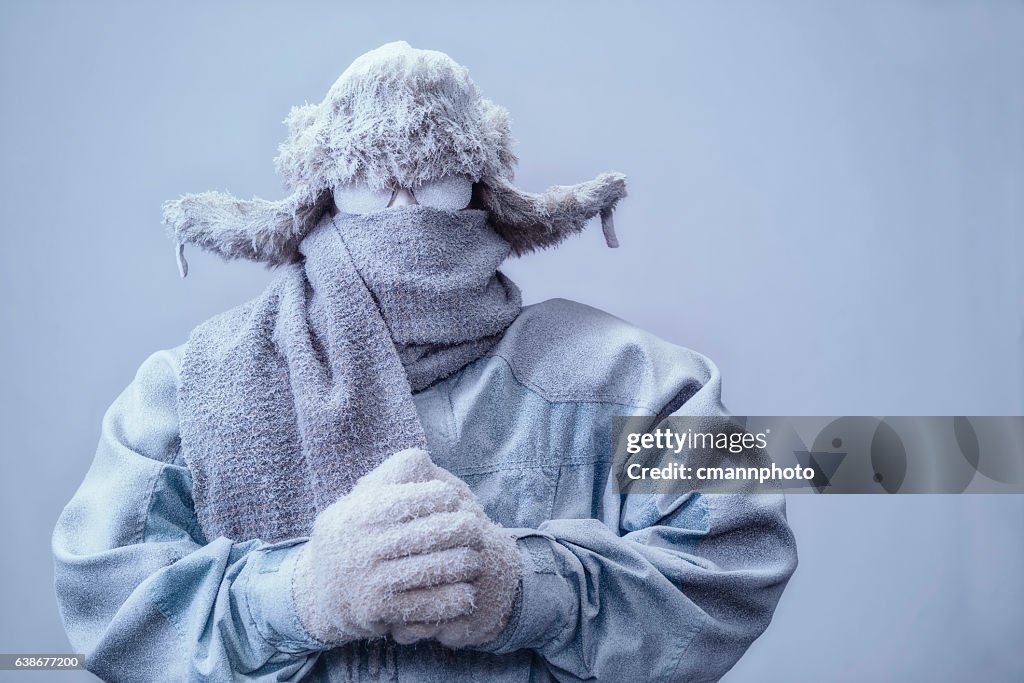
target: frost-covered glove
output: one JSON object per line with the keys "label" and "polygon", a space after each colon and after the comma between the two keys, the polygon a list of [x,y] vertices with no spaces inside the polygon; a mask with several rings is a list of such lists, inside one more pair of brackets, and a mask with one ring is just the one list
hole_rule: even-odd
{"label": "frost-covered glove", "polygon": [[465,484],[435,466],[423,450],[413,448],[395,454],[358,481],[352,490],[318,515],[310,539],[300,551],[292,584],[294,600],[302,623],[315,637],[332,644],[383,635],[391,625],[414,622],[443,623],[468,614],[479,604],[477,580],[481,578],[486,545],[478,505]]}
{"label": "frost-covered glove", "polygon": [[[460,490],[463,497],[469,496],[471,501],[464,509],[471,510],[480,522],[480,552],[482,563],[481,573],[470,583],[475,589],[476,601],[468,613],[443,621],[414,623],[408,622],[393,625],[391,635],[399,643],[410,643],[418,640],[431,638],[450,648],[462,648],[486,643],[498,637],[508,623],[520,586],[522,569],[516,542],[505,529],[488,518],[474,495],[463,481],[442,468],[438,468],[443,480]],[[443,599],[443,595],[439,593],[437,599]]]}

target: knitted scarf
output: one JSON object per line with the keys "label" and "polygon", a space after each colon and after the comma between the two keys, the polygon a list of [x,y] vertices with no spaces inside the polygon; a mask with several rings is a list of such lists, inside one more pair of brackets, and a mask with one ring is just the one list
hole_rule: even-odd
{"label": "knitted scarf", "polygon": [[309,534],[316,515],[351,488],[356,480],[394,452],[426,443],[411,394],[453,373],[489,350],[520,311],[520,290],[497,269],[511,248],[489,225],[486,211],[470,210],[451,212],[411,205],[366,215],[326,215],[300,245],[301,261],[284,267],[260,297],[198,325],[188,340],[182,358],[179,406],[182,453],[193,477],[194,504],[202,530],[208,539],[224,536],[236,541],[258,538],[270,542]]}

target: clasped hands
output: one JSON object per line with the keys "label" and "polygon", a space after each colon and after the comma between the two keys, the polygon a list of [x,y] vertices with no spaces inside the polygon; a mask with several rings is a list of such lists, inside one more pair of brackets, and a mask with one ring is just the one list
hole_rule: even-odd
{"label": "clasped hands", "polygon": [[432,638],[451,648],[483,644],[497,637],[507,624],[519,587],[521,569],[515,539],[488,518],[466,483],[434,464],[422,449],[409,449],[395,454],[358,481],[351,491],[319,514],[308,542],[300,551],[291,589],[301,621],[315,637],[332,644],[390,634],[399,644]]}

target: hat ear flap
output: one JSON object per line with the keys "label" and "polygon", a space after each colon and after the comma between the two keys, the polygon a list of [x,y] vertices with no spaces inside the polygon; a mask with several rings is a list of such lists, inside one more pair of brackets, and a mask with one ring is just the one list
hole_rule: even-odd
{"label": "hat ear flap", "polygon": [[164,202],[163,217],[169,234],[179,247],[179,264],[184,278],[188,268],[181,254],[184,245],[191,243],[218,254],[225,259],[241,258],[263,262],[272,267],[297,260],[299,244],[328,208],[331,197],[329,192],[322,193],[312,205],[301,204],[295,195],[276,202],[260,199],[242,200],[222,191],[183,195],[180,199]]}
{"label": "hat ear flap", "polygon": [[519,255],[558,244],[570,235],[580,232],[590,218],[600,214],[606,241],[610,247],[618,246],[612,220],[612,213],[618,201],[626,196],[625,175],[618,173],[605,173],[592,180],[574,185],[552,187],[539,194],[520,191],[504,178],[486,177],[478,184],[478,202],[490,213],[495,230],[511,245],[514,254]]}

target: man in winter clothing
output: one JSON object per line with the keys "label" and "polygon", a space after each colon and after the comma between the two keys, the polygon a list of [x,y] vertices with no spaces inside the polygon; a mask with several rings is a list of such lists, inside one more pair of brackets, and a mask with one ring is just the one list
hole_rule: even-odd
{"label": "man in winter clothing", "polygon": [[599,215],[610,247],[616,245],[611,212],[625,193],[624,177],[610,172],[586,183],[530,194],[515,188],[507,112],[482,97],[464,69],[443,54],[392,42],[355,60],[320,103],[293,109],[277,163],[293,193],[278,203],[207,192],[169,202],[164,210],[185,275],[184,244],[194,243],[227,257],[259,260],[279,268],[279,275],[259,297],[198,326],[184,345],[152,355],[107,413],[94,465],[59,520],[54,536],[57,595],[71,642],[98,676],[113,680],[715,680],[730,668],[765,627],[797,561],[781,495],[620,495],[611,487],[612,416],[722,415],[719,372],[709,360],[584,305],[558,299],[523,308],[517,287],[497,269],[505,258],[556,244]]}

